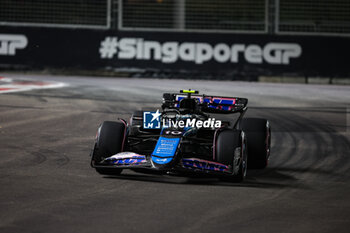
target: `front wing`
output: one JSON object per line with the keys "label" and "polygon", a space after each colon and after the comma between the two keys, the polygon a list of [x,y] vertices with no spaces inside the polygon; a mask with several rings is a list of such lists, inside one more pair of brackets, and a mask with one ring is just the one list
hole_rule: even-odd
{"label": "front wing", "polygon": [[100,163],[96,164],[92,163],[91,166],[95,168],[109,168],[130,169],[135,168],[149,169],[161,171],[180,172],[191,172],[211,174],[232,174],[232,166],[223,164],[209,160],[205,160],[193,157],[189,158],[184,157],[180,159],[178,163],[171,167],[166,167],[160,168],[155,166],[152,161],[151,156],[147,156],[138,154],[131,152],[122,152],[105,159]]}

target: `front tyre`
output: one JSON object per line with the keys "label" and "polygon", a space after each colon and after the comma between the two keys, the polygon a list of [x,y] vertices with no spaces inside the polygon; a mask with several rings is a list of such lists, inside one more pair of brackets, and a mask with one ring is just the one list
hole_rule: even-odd
{"label": "front tyre", "polygon": [[[92,155],[92,164],[98,164],[102,162],[106,158],[116,154],[122,151],[125,141],[126,127],[124,123],[120,122],[104,121],[98,131],[96,141]],[[117,175],[121,173],[123,169],[115,168],[95,168],[98,173],[105,175]]]}
{"label": "front tyre", "polygon": [[247,172],[247,161],[248,163],[247,155],[248,157],[247,150],[247,143],[244,132],[240,130],[225,129],[219,133],[218,137],[216,141],[216,160],[221,163],[228,164],[232,166],[232,173],[228,180],[236,182],[241,182],[245,179]]}
{"label": "front tyre", "polygon": [[248,150],[248,160],[249,168],[254,168],[261,169],[267,166],[270,154],[271,140],[271,130],[270,126],[269,121],[265,119],[255,118],[246,118],[241,120],[240,129],[246,133]]}

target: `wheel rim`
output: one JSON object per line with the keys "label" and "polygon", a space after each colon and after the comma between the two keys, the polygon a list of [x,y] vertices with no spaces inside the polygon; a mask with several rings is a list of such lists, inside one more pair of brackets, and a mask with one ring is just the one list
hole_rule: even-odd
{"label": "wheel rim", "polygon": [[239,174],[240,167],[242,164],[242,155],[241,153],[242,149],[241,147],[237,147],[234,152],[233,165],[233,175],[235,175]]}
{"label": "wheel rim", "polygon": [[248,162],[247,157],[246,142],[245,137],[242,144],[242,167],[243,177],[246,177],[247,171],[247,160]]}
{"label": "wheel rim", "polygon": [[269,121],[267,121],[266,124],[266,143],[265,141],[266,147],[266,164],[268,164],[269,157],[270,155],[271,139],[271,131]]}

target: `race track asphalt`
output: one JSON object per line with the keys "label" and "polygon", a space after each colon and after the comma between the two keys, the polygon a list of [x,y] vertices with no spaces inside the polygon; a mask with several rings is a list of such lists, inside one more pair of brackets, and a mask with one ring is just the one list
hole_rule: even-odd
{"label": "race track asphalt", "polygon": [[[29,79],[64,82],[70,85],[56,89],[44,89],[0,95],[0,232],[36,233],[73,232],[240,232],[292,232],[349,232],[350,224],[350,86],[279,84],[222,81],[135,79],[91,77],[73,77],[38,75],[4,74],[14,79]],[[144,107],[159,108],[163,92],[175,92],[185,88],[197,89],[204,94],[249,97],[248,116],[264,117],[270,120],[273,132],[271,160],[266,170],[249,170],[247,180],[242,183],[229,183],[210,178],[193,178],[149,175],[126,171],[119,177],[100,176],[89,165],[90,159],[89,155],[98,125],[105,120],[114,120],[119,117],[128,119],[133,111]]]}

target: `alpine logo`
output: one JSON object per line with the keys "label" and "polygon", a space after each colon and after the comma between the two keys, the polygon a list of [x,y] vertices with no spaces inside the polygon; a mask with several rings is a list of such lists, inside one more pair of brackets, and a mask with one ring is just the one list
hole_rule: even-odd
{"label": "alpine logo", "polygon": [[182,43],[173,41],[165,42],[146,40],[142,38],[129,38],[107,37],[101,42],[99,51],[102,59],[111,59],[115,58],[120,59],[151,60],[155,60],[164,63],[174,63],[178,61],[193,62],[196,64],[201,64],[213,60],[219,63],[237,63],[244,59],[247,63],[259,64],[266,63],[271,64],[288,65],[292,59],[300,57],[302,53],[302,49],[300,45],[296,43],[286,43],[272,42],[264,45],[252,44],[232,44],[220,43],[213,45],[208,43],[182,42]]}

